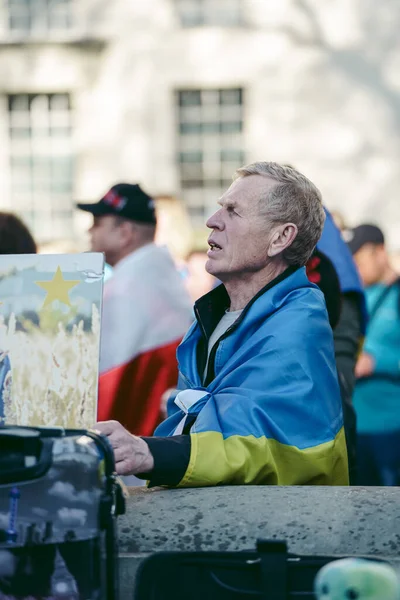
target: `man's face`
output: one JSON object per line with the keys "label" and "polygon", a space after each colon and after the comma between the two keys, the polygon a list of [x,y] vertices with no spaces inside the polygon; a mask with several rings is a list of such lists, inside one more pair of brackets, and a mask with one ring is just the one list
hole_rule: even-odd
{"label": "man's face", "polygon": [[111,215],[106,215],[93,218],[93,224],[89,231],[91,243],[91,250],[95,252],[104,252],[105,254],[106,262],[112,266],[117,262],[121,250],[123,239],[121,232],[121,225],[118,221],[117,218]]}
{"label": "man's face", "polygon": [[362,246],[353,256],[362,280],[365,287],[376,284],[383,278],[386,264],[386,257],[385,250],[383,245],[379,245],[367,243]]}
{"label": "man's face", "polygon": [[213,230],[209,237],[210,250],[207,252],[208,258],[206,265],[206,270],[224,282],[239,278],[246,278],[252,273],[257,272],[264,268],[270,260],[268,256],[268,249],[271,231],[265,216],[260,215],[259,203],[261,198],[267,194],[277,184],[264,176],[252,175],[234,181],[218,202],[221,207],[207,222],[207,227]]}

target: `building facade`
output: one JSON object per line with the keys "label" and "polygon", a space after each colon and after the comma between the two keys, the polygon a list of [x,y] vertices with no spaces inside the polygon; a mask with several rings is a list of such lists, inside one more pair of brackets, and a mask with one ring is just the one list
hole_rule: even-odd
{"label": "building facade", "polygon": [[140,182],[149,193],[181,197],[187,208],[195,229],[201,231],[222,190],[228,186],[236,166],[255,160],[272,160],[293,164],[317,183],[329,208],[339,210],[349,224],[368,220],[384,226],[392,249],[400,249],[400,171],[398,167],[400,150],[400,6],[397,0],[334,0],[193,0],[0,0],[0,210],[15,210],[28,222],[40,243],[66,239],[80,248],[90,218],[74,210],[75,201],[96,201],[114,182]]}

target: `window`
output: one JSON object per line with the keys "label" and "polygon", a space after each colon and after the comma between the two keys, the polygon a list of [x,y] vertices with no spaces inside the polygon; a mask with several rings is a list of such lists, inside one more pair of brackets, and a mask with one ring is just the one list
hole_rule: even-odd
{"label": "window", "polygon": [[242,25],[242,0],[176,0],[177,4],[177,9],[182,27],[193,27],[207,25],[221,26],[226,27]]}
{"label": "window", "polygon": [[68,94],[22,94],[8,96],[9,118],[11,187],[12,202],[15,209],[28,224],[38,240],[47,240],[70,235],[73,215],[72,195],[73,171],[71,136],[71,122],[70,99]]}
{"label": "window", "polygon": [[27,34],[45,34],[54,31],[70,29],[72,22],[72,0],[8,0],[9,29],[12,31]]}
{"label": "window", "polygon": [[204,225],[205,220],[215,209],[216,201],[224,190],[231,184],[234,171],[245,162],[243,147],[243,91],[238,88],[213,90],[182,90],[177,92],[178,122],[178,158],[181,188],[194,225]]}

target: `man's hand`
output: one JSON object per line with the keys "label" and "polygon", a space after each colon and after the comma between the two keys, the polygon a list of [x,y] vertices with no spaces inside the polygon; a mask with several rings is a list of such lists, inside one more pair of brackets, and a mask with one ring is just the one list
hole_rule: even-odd
{"label": "man's hand", "polygon": [[133,475],[141,473],[148,473],[152,471],[154,467],[154,460],[148,445],[142,438],[135,436],[130,433],[117,421],[104,421],[96,424],[93,429],[98,433],[105,435],[113,447],[116,466],[116,470],[119,475]]}
{"label": "man's hand", "polygon": [[370,354],[366,353],[362,353],[358,360],[355,368],[355,372],[356,378],[361,378],[370,376],[373,372],[375,367],[375,363],[374,359]]}

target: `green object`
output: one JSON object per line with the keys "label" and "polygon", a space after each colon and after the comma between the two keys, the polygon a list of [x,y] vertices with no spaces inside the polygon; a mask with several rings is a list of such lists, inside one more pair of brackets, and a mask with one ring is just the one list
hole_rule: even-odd
{"label": "green object", "polygon": [[389,565],[375,561],[353,558],[347,558],[331,562],[320,570],[315,579],[314,586],[314,591],[318,600],[400,600],[400,585],[398,577],[394,569]]}

